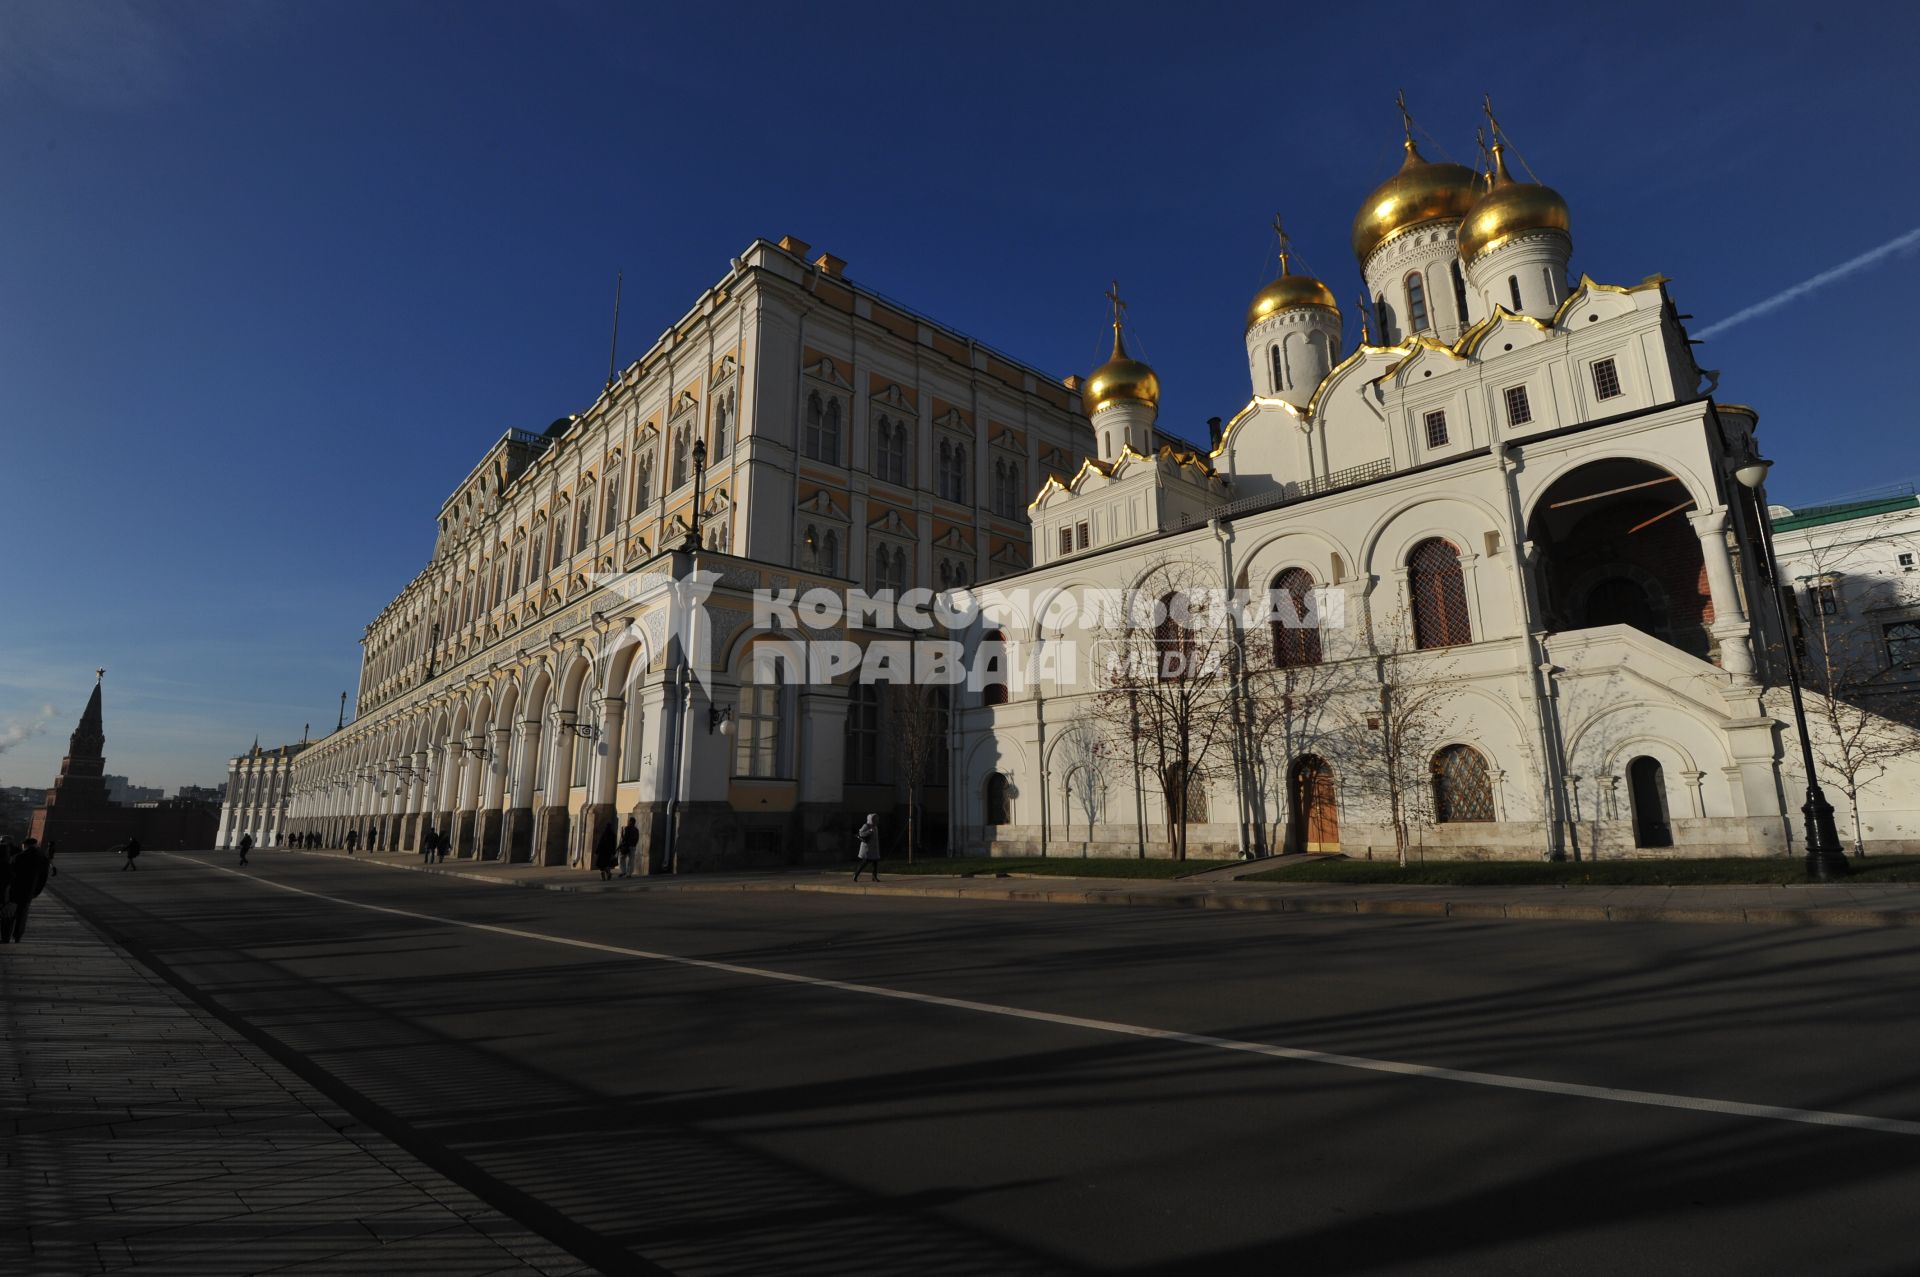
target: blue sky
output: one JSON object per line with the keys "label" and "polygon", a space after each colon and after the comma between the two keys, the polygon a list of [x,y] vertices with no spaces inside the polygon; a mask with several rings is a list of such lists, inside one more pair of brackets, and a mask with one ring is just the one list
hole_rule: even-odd
{"label": "blue sky", "polygon": [[[49,784],[97,665],[107,666],[108,767],[149,785],[217,781],[231,752],[333,727],[339,691],[355,685],[361,628],[425,563],[438,505],[496,435],[585,407],[604,378],[613,272],[626,271],[622,362],[642,352],[753,237],[793,234],[846,259],[853,278],[1061,376],[1103,357],[1102,291],[1117,276],[1164,388],[1163,423],[1195,437],[1246,399],[1240,316],[1272,269],[1271,216],[1282,210],[1304,261],[1346,301],[1360,292],[1347,231],[1361,198],[1397,164],[1396,88],[1404,88],[1433,155],[1471,162],[1482,91],[1532,168],[1572,205],[1576,269],[1623,284],[1663,271],[1696,331],[1915,229],[1910,103],[1918,20],[1905,6],[1540,5],[1483,22],[1462,6],[697,5],[15,1],[1,8],[0,443],[11,580],[0,659],[0,743],[0,784]],[[1759,406],[1779,501],[1809,502],[1915,476],[1908,409],[1887,370],[1909,363],[1903,313],[1920,280],[1920,257],[1900,251],[1703,345],[1726,398]]]}

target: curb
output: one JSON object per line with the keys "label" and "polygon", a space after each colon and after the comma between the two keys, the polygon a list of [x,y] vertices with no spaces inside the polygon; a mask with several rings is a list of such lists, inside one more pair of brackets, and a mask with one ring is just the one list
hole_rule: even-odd
{"label": "curb", "polygon": [[[1037,875],[990,887],[976,886],[783,881],[703,882],[674,879],[671,886],[621,886],[617,891],[666,891],[703,894],[732,892],[805,893],[1024,903],[1071,904],[1192,909],[1205,911],[1361,915],[1495,921],[1560,921],[1853,927],[1879,929],[1920,927],[1920,910],[1882,910],[1855,908],[1732,908],[1562,904],[1410,898],[1290,896],[1276,892],[1217,894],[1209,892],[1147,893],[1105,887],[1049,888],[1027,885],[1044,880]],[[362,864],[504,886],[592,895],[605,891],[601,884],[512,880],[488,874],[422,865],[362,860]],[[335,860],[352,859],[323,852],[289,849],[299,854]]]}

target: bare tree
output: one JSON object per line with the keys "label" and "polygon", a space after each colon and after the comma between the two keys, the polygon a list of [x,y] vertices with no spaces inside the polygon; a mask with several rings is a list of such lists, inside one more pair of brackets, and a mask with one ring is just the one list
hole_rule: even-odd
{"label": "bare tree", "polygon": [[[1266,634],[1251,626],[1242,634],[1239,649],[1243,671],[1242,751],[1257,809],[1264,812],[1264,796],[1280,792],[1289,782],[1293,767],[1306,755],[1325,757],[1334,751],[1342,725],[1342,703],[1354,701],[1354,693],[1367,675],[1367,664],[1328,651],[1331,635],[1325,632],[1316,599],[1274,598]],[[1289,809],[1298,796],[1288,795]]]}
{"label": "bare tree", "polygon": [[948,690],[943,686],[908,681],[888,685],[891,741],[898,778],[907,790],[907,862],[914,862],[920,839],[919,819],[922,793],[937,763],[944,756],[949,715]]}
{"label": "bare tree", "polygon": [[1086,821],[1086,838],[1091,841],[1094,824],[1105,809],[1110,784],[1109,769],[1116,753],[1104,722],[1097,715],[1083,714],[1066,729],[1058,749],[1058,766],[1065,769],[1065,792],[1068,800],[1067,829],[1071,836],[1073,806],[1078,805]]}
{"label": "bare tree", "polygon": [[1323,737],[1351,788],[1385,797],[1399,865],[1407,866],[1414,829],[1434,821],[1434,757],[1453,725],[1449,691],[1460,681],[1456,665],[1444,648],[1417,650],[1411,616],[1402,608],[1379,617],[1368,602],[1363,606],[1366,655],[1356,657],[1362,675],[1340,690],[1339,724]]}
{"label": "bare tree", "polygon": [[1814,642],[1805,663],[1808,694],[1805,699],[1816,766],[1826,772],[1848,801],[1853,828],[1853,854],[1864,855],[1860,797],[1867,787],[1878,781],[1895,761],[1912,755],[1916,748],[1916,732],[1887,713],[1896,710],[1886,696],[1911,696],[1911,685],[1888,677],[1889,671],[1853,646],[1840,643],[1822,613],[1813,629]]}
{"label": "bare tree", "polygon": [[1132,756],[1153,781],[1163,800],[1170,851],[1174,859],[1185,860],[1194,801],[1213,774],[1230,774],[1237,666],[1234,631],[1226,601],[1201,571],[1189,564],[1163,561],[1149,568],[1117,617],[1109,617],[1101,631],[1097,659],[1105,693],[1097,700],[1111,740],[1127,743]]}

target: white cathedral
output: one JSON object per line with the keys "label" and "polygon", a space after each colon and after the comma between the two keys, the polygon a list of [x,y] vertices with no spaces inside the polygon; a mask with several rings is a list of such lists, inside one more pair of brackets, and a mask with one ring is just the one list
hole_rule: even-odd
{"label": "white cathedral", "polygon": [[[1244,329],[1252,396],[1203,454],[1156,431],[1159,380],[1125,351],[1117,302],[1113,357],[1081,387],[1098,454],[1067,481],[1050,480],[1032,503],[1034,569],[994,583],[1034,603],[973,639],[1004,646],[1010,667],[1036,672],[956,714],[961,850],[1002,854],[1167,854],[1182,806],[1190,855],[1392,851],[1396,832],[1433,856],[1767,855],[1803,850],[1804,771],[1780,668],[1781,632],[1764,570],[1762,494],[1748,488],[1759,462],[1755,410],[1717,400],[1659,275],[1626,287],[1572,277],[1569,207],[1551,188],[1513,176],[1497,128],[1486,172],[1423,158],[1408,126],[1404,163],[1360,207],[1351,236],[1377,328],[1352,348],[1331,289],[1291,270],[1283,238],[1280,274],[1251,300]],[[1317,599],[1325,628],[1249,625],[1239,635],[1246,687],[1277,678],[1326,691],[1321,718],[1278,733],[1256,720],[1281,701],[1249,693],[1225,703],[1235,722],[1190,769],[1185,792],[1141,755],[1090,662],[1105,636],[1093,620],[1047,603],[1094,591],[1159,589],[1169,580],[1284,599]],[[1868,844],[1888,848],[1920,840],[1919,748],[1864,794]],[[1380,766],[1381,713],[1400,713],[1412,764],[1396,821]]]}

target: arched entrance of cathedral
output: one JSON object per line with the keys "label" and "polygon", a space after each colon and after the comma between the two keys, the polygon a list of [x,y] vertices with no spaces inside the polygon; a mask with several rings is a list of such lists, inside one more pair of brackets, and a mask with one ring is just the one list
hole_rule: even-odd
{"label": "arched entrance of cathedral", "polygon": [[1668,816],[1663,769],[1655,758],[1642,756],[1633,759],[1628,768],[1628,784],[1635,846],[1639,848],[1666,848],[1672,846],[1672,836]]}
{"label": "arched entrance of cathedral", "polygon": [[1687,516],[1697,509],[1690,490],[1676,475],[1647,461],[1609,457],[1583,465],[1558,478],[1534,505],[1527,531],[1539,554],[1541,602],[1547,629],[1556,632],[1612,625],[1627,625],[1703,659],[1711,657],[1713,612],[1701,540]]}
{"label": "arched entrance of cathedral", "polygon": [[1292,765],[1290,780],[1291,826],[1288,849],[1295,852],[1322,853],[1338,852],[1340,848],[1339,823],[1335,775],[1330,765],[1317,755],[1304,755]]}

